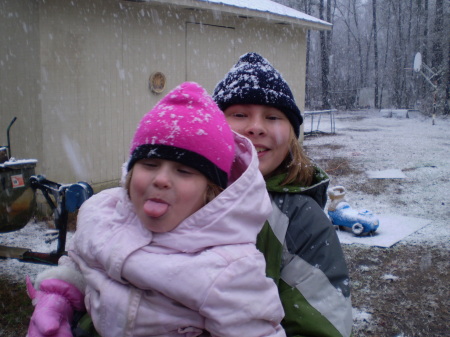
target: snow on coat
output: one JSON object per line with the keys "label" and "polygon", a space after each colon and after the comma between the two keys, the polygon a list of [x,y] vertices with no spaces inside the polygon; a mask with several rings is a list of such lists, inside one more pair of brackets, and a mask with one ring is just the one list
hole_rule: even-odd
{"label": "snow on coat", "polygon": [[255,248],[256,237],[272,210],[271,204],[263,178],[259,171],[256,153],[250,141],[234,133],[237,154],[232,169],[230,184],[219,196],[186,219],[173,231],[165,233],[153,233],[145,229],[136,216],[125,189],[117,188],[106,190],[92,197],[83,204],[79,212],[77,230],[69,246],[69,255],[79,266],[86,280],[86,305],[98,332],[103,336],[198,336],[206,330],[213,336],[286,336],[280,324],[284,315],[277,288],[273,280],[265,276],[265,261],[263,255]]}

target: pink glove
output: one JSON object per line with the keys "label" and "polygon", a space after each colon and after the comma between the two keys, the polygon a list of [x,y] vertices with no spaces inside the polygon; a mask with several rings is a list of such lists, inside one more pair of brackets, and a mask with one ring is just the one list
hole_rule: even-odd
{"label": "pink glove", "polygon": [[78,288],[64,281],[57,279],[48,279],[41,282],[40,290],[36,290],[32,284],[30,279],[27,275],[26,283],[27,291],[35,306],[28,330],[28,337],[41,337],[45,336],[64,337],[72,337],[71,327],[70,324],[72,320],[74,310],[84,310],[84,296]]}

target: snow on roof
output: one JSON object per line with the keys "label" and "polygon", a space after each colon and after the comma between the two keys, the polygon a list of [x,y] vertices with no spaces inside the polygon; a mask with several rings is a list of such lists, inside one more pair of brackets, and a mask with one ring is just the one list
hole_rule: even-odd
{"label": "snow on roof", "polygon": [[215,10],[232,13],[236,15],[252,16],[280,21],[284,23],[289,23],[303,26],[309,29],[327,30],[331,29],[332,24],[309,15],[292,8],[286,6],[269,0],[126,0],[132,2],[145,2],[151,4],[158,4],[164,6],[168,6],[172,5],[197,8],[207,10]]}
{"label": "snow on roof", "polygon": [[305,21],[312,22],[327,26],[331,26],[331,24],[327,22],[314,17],[294,9],[275,2],[268,0],[204,0],[199,0],[197,1],[206,2],[220,4],[227,6],[237,7],[251,10],[284,16]]}
{"label": "snow on roof", "polygon": [[275,2],[268,0],[203,0],[199,0],[197,1],[207,2],[248,9],[251,10],[270,13],[302,20],[321,24],[331,26],[331,24],[327,22],[314,17],[294,9]]}

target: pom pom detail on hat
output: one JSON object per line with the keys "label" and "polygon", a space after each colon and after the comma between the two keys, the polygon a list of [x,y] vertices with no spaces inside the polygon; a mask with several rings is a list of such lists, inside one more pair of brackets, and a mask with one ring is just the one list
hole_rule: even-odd
{"label": "pom pom detail on hat", "polygon": [[224,188],[226,187],[234,156],[234,141],[232,132],[222,112],[213,100],[201,86],[193,82],[185,82],[174,89],[169,93],[151,110],[141,119],[133,138],[131,145],[128,166],[128,172],[138,160],[146,158],[157,158],[175,161],[196,169],[202,173],[214,183]]}
{"label": "pom pom detail on hat", "polygon": [[214,99],[222,111],[232,105],[241,104],[249,104],[266,105],[274,107],[283,112],[289,120],[293,127],[297,137],[299,137],[299,128],[303,121],[300,110],[297,106],[292,93],[288,85],[279,72],[263,57],[257,53],[251,52],[241,56],[236,65],[232,67],[222,80],[217,84],[213,94]]}

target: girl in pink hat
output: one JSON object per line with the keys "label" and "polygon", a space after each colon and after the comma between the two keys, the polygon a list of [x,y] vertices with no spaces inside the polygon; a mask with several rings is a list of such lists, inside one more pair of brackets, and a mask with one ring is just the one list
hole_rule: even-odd
{"label": "girl in pink hat", "polygon": [[160,101],[140,122],[131,144],[129,160],[124,171],[124,186],[103,191],[93,196],[83,204],[78,214],[77,229],[69,245],[68,255],[60,259],[59,266],[41,273],[33,285],[28,279],[28,289],[36,307],[29,328],[29,337],[42,336],[73,336],[69,322],[73,322],[73,311],[86,309],[99,336],[286,336],[280,324],[284,314],[275,283],[265,276],[265,259],[255,246],[256,238],[272,208],[263,177],[259,171],[256,151],[249,140],[231,131],[223,114],[205,90],[195,83],[186,82],[176,88]]}

